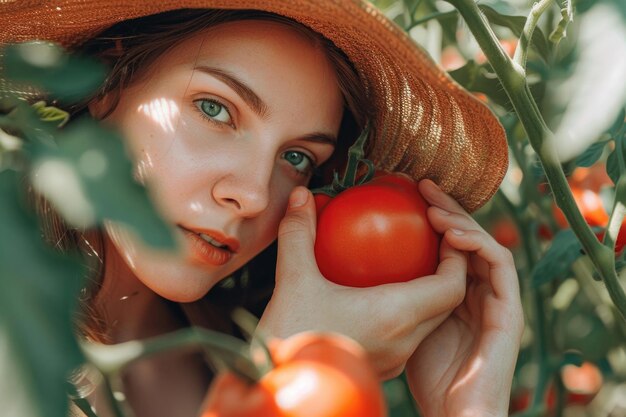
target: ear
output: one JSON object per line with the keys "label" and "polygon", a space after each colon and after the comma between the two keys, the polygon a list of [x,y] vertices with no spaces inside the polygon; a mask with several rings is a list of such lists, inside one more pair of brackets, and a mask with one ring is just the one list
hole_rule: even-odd
{"label": "ear", "polygon": [[87,106],[90,114],[97,120],[102,120],[107,117],[113,112],[115,107],[117,103],[116,94],[109,92],[102,97],[93,99],[89,102]]}

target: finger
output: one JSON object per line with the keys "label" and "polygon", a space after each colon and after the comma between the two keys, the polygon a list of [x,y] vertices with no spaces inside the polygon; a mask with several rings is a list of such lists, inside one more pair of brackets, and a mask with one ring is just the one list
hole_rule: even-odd
{"label": "finger", "polygon": [[488,266],[488,272],[487,276],[479,276],[478,278],[488,280],[497,298],[513,301],[519,299],[519,284],[513,258],[510,251],[500,245],[492,238],[487,234],[481,231],[452,229],[445,232],[443,240],[449,242],[450,245],[459,250],[473,252],[485,261]]}
{"label": "finger", "polygon": [[418,188],[420,192],[430,205],[442,208],[450,212],[461,214],[467,214],[466,210],[453,198],[441,190],[438,185],[429,179],[423,179],[418,184]]}
{"label": "finger", "polygon": [[443,234],[447,229],[456,228],[462,230],[471,230],[484,231],[484,230],[476,221],[476,220],[466,213],[460,214],[448,211],[436,206],[430,206],[427,210],[428,219],[431,225],[438,233]]}
{"label": "finger", "polygon": [[318,272],[317,266],[314,255],[314,248],[316,221],[314,200],[309,190],[304,187],[296,187],[292,192],[289,199],[289,205],[285,216],[281,221],[278,232],[278,243],[277,270],[276,274],[277,280],[289,277],[309,276],[306,272],[313,270]]}
{"label": "finger", "polygon": [[409,282],[393,284],[388,284],[394,293],[398,295],[398,299],[394,300],[397,306],[405,311],[414,311],[421,319],[431,318],[443,313],[448,313],[459,305],[465,297],[467,265],[467,258],[466,254],[454,248],[443,239],[440,248],[440,262],[435,274],[417,278]]}

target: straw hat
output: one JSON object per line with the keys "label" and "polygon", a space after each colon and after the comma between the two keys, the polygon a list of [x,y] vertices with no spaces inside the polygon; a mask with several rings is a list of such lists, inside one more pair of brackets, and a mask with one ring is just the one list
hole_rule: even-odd
{"label": "straw hat", "polygon": [[504,131],[496,118],[486,106],[457,84],[418,46],[403,31],[367,1],[355,0],[109,0],[105,2],[97,0],[4,0],[0,5],[0,14],[6,23],[0,33],[0,43],[15,42],[37,39],[56,41],[67,47],[75,46],[119,21],[181,8],[257,9],[280,14],[300,22],[330,39],[347,54],[359,73],[368,96],[377,110],[374,122],[375,130],[370,140],[371,151],[369,155],[379,169],[404,172],[417,179],[431,178],[456,199],[469,211],[474,211],[492,197],[503,179],[508,163],[508,151]]}

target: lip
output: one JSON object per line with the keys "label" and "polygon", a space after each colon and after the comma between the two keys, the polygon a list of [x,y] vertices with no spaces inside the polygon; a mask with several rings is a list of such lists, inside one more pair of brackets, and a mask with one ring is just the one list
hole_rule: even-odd
{"label": "lip", "polygon": [[[228,251],[232,253],[236,253],[239,249],[240,245],[239,241],[235,238],[227,236],[219,231],[209,229],[197,228],[190,228],[179,224],[178,226],[185,231],[197,235],[201,240],[205,241],[198,235],[204,234],[210,237],[215,240],[221,244],[226,246]],[[217,248],[215,249],[221,250],[225,250]]]}
{"label": "lip", "polygon": [[[188,229],[179,225],[179,227],[183,232],[187,240],[190,244],[189,247],[191,258],[201,264],[217,266],[225,265],[232,257],[235,252],[231,249],[238,249],[239,244],[237,240],[232,238],[228,238],[221,234],[211,230],[199,229]],[[219,248],[205,241],[200,235],[200,232],[222,243],[228,246],[224,248]]]}

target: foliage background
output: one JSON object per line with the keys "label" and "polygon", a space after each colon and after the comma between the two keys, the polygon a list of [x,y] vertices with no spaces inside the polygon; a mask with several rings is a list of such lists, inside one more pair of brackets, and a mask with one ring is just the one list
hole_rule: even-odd
{"label": "foliage background", "polygon": [[[490,106],[508,132],[511,166],[497,196],[475,215],[480,223],[515,254],[527,323],[513,386],[511,414],[530,416],[554,415],[608,417],[626,416],[626,305],[620,301],[619,290],[607,291],[605,284],[621,287],[623,295],[626,233],[620,238],[626,199],[625,127],[626,81],[626,3],[622,0],[543,0],[535,4],[517,0],[480,1],[481,11],[505,53],[515,57],[516,66],[506,67],[491,49],[488,61],[472,33],[477,23],[468,24],[449,3],[437,0],[375,0],[375,4],[407,31],[461,84]],[[130,224],[152,245],[171,247],[170,233],[153,210],[144,190],[132,181],[131,164],[125,156],[121,138],[87,120],[73,121],[60,132],[57,127],[66,121],[63,113],[43,103],[34,108],[15,98],[5,80],[37,84],[63,103],[73,103],[93,90],[104,77],[103,70],[77,58],[69,58],[51,46],[31,46],[3,51],[0,78],[0,345],[0,407],[3,415],[63,417],[66,413],[68,386],[62,385],[71,370],[87,361],[97,366],[114,388],[116,368],[73,338],[71,317],[86,274],[76,254],[62,257],[41,243],[39,226],[28,206],[23,184],[30,184],[52,201],[68,222],[79,227],[100,225],[106,217]],[[419,416],[402,376],[383,384],[392,417]],[[536,106],[535,119],[545,122],[543,136],[537,139],[521,120],[517,95],[529,98]],[[523,90],[512,89],[515,70],[522,74]],[[557,200],[564,209],[571,228],[554,207]],[[574,392],[574,382],[589,386]],[[528,16],[536,17],[536,27],[528,24]],[[567,175],[567,182],[559,182],[559,171]],[[571,369],[583,370],[573,380]],[[600,243],[593,235],[607,234]],[[455,6],[472,1],[454,0]],[[518,48],[519,39],[530,47]]]}
{"label": "foliage background", "polygon": [[[453,78],[486,102],[499,117],[507,132],[511,165],[502,186],[493,200],[475,214],[476,219],[503,244],[513,251],[522,289],[526,328],[516,370],[510,411],[512,415],[626,416],[626,321],[616,308],[576,235],[554,208],[555,202],[542,163],[492,66],[488,63],[468,25],[449,3],[432,0],[376,0],[376,4],[410,33]],[[554,135],[552,141],[569,186],[575,193],[578,207],[586,222],[598,233],[605,229],[612,211],[619,227],[617,203],[624,198],[616,186],[623,172],[618,163],[623,154],[626,93],[626,1],[545,1],[491,0],[478,3],[505,52],[513,57],[526,22],[534,7],[544,7],[532,36],[525,66],[526,82],[544,120]],[[402,377],[385,384],[392,413],[395,417],[420,415],[412,406]],[[619,236],[616,244],[615,267],[622,289],[625,281],[623,242]],[[588,387],[577,391],[574,386],[577,382]]]}

